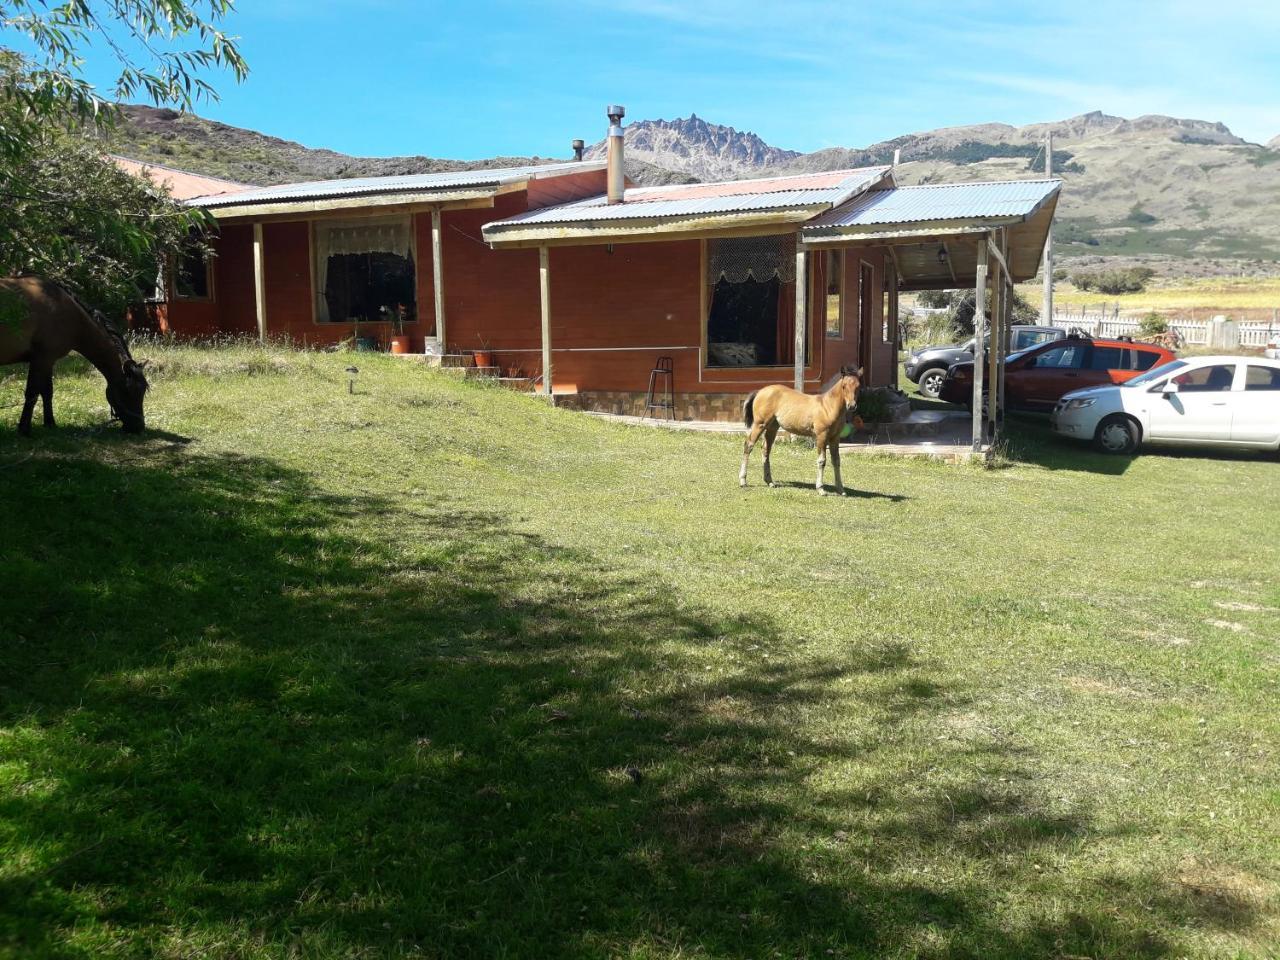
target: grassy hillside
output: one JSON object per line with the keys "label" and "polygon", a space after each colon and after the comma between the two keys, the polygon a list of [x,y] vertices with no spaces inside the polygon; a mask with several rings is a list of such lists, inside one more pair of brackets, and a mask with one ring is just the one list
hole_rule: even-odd
{"label": "grassy hillside", "polygon": [[[363,176],[385,176],[521,165],[544,162],[561,162],[570,158],[498,157],[475,161],[452,160],[417,156],[383,158],[350,156],[325,149],[316,149],[249,130],[170,110],[137,105],[123,106],[124,119],[104,142],[108,150],[131,158],[251,184],[262,185]],[[632,160],[628,165],[628,175],[645,183],[685,182],[693,178]]]}
{"label": "grassy hillside", "polygon": [[[1059,958],[1270,957],[1280,937],[1279,721],[1277,463],[1262,457],[1143,456],[1128,462],[1058,446],[1024,423],[1007,470],[870,460],[845,463],[854,496],[818,498],[808,487],[813,451],[784,443],[774,457],[782,489],[736,487],[739,439],[621,427],[387,357],[359,354],[359,393],[346,394],[347,356],[139,346],[153,362],[148,434],[135,440],[106,425],[101,379],[67,363],[56,379],[61,428],[24,441],[0,427],[0,498],[9,506],[0,558],[6,576],[0,671],[0,957],[910,957]],[[21,376],[0,378],[0,407],[16,418]]]}

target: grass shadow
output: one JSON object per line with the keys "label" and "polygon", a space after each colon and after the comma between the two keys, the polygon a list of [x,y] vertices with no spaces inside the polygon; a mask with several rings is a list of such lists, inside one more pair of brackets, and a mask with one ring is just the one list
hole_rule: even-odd
{"label": "grass shadow", "polygon": [[[1157,877],[1100,905],[1016,930],[999,925],[1000,884],[904,879],[899,857],[1004,865],[1023,851],[1082,844],[1098,832],[1085,810],[1054,814],[1042,806],[1016,749],[958,743],[920,783],[872,773],[850,774],[844,788],[816,794],[811,785],[824,770],[897,749],[899,726],[965,700],[902,644],[852,646],[832,660],[765,658],[764,652],[798,642],[779,619],[720,615],[682,603],[679,592],[515,527],[508,518],[442,502],[414,507],[315,488],[307,476],[256,457],[202,456],[169,441],[144,447],[78,435],[0,474],[0,502],[14,504],[0,553],[7,574],[0,718],[9,749],[0,802],[0,837],[11,854],[0,872],[0,946],[28,956],[191,955],[710,956],[915,955],[1011,958],[1072,955],[1166,957],[1175,945],[1145,930],[1154,912],[1166,925],[1250,923],[1248,905],[1203,911]],[[794,719],[825,704],[847,682],[861,690],[865,723],[854,735],[817,734]],[[1001,866],[1009,886],[1031,882]]]}

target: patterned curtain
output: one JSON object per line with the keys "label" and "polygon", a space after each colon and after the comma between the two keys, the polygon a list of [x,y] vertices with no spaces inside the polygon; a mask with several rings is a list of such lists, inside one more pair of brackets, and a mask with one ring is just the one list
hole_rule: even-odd
{"label": "patterned curtain", "polygon": [[327,322],[330,318],[325,292],[327,288],[329,260],[331,256],[340,255],[379,253],[390,253],[405,257],[415,264],[413,234],[410,217],[342,222],[318,222],[315,227],[317,317],[320,322]]}

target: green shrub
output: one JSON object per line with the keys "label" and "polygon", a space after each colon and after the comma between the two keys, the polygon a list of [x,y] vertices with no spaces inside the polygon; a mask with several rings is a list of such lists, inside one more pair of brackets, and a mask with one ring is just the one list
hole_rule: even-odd
{"label": "green shrub", "polygon": [[1138,326],[1138,332],[1140,336],[1148,337],[1166,333],[1170,330],[1167,319],[1158,312],[1152,311],[1142,318]]}
{"label": "green shrub", "polygon": [[1104,270],[1088,273],[1076,273],[1071,276],[1071,282],[1078,289],[1084,291],[1095,290],[1103,294],[1114,295],[1142,292],[1148,283],[1155,275],[1155,271],[1146,267],[1132,267],[1134,268]]}

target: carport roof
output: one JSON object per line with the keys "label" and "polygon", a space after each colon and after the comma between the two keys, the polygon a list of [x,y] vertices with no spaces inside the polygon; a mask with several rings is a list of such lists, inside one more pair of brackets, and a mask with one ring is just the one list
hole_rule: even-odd
{"label": "carport roof", "polygon": [[978,242],[994,230],[1006,230],[1009,243],[1009,268],[1013,282],[1029,280],[1037,273],[1062,183],[1058,180],[1026,180],[907,186],[872,190],[810,221],[801,231],[805,244],[811,247],[863,245],[890,245],[900,274],[903,289],[955,288],[972,284],[976,274]]}

